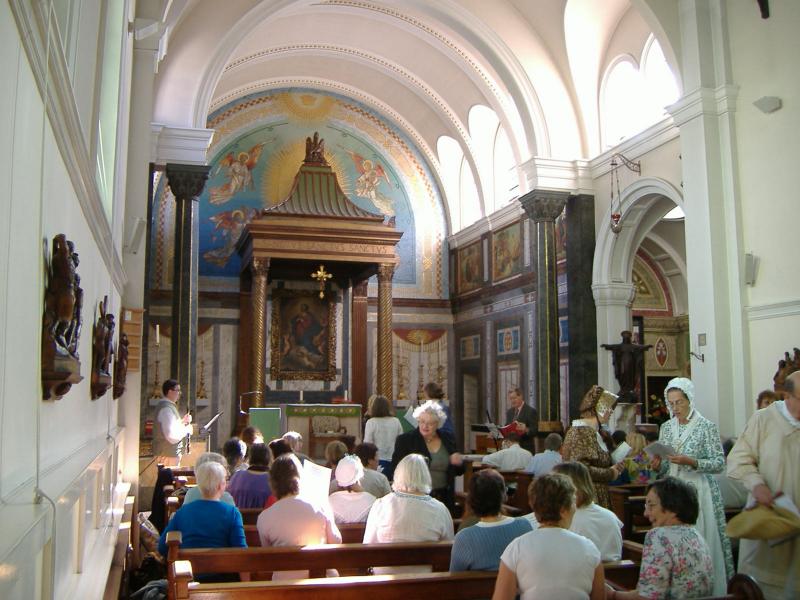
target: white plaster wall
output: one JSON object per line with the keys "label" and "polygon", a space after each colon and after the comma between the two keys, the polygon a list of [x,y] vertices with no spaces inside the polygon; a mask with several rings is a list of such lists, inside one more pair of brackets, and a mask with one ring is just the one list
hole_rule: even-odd
{"label": "white plaster wall", "polygon": [[[98,302],[108,294],[109,308],[115,315],[119,312],[119,295],[79,201],[49,122],[44,119],[43,104],[8,2],[0,4],[0,72],[4,75],[0,89],[0,276],[0,532],[0,561],[4,568],[0,576],[0,598],[46,598],[99,597],[107,575],[111,555],[103,556],[100,546],[111,550],[116,529],[110,526],[111,487],[117,482],[116,456],[119,433],[111,391],[96,401],[90,399],[91,334]],[[44,256],[49,253],[52,237],[61,232],[74,242],[82,262],[78,269],[84,294],[83,327],[79,348],[84,379],[60,401],[41,401],[40,342],[44,290]],[[47,498],[35,504],[34,491],[36,485]],[[51,499],[57,507],[54,518]]]}
{"label": "white plaster wall", "polygon": [[[731,59],[734,81],[740,86],[737,113],[737,146],[739,157],[739,178],[742,202],[742,218],[745,247],[761,258],[756,285],[748,289],[749,304],[756,305],[800,298],[800,280],[797,276],[797,262],[787,258],[787,241],[796,239],[800,205],[795,194],[797,162],[800,157],[800,138],[790,133],[800,130],[800,79],[795,61],[788,58],[800,52],[800,39],[795,32],[800,21],[800,3],[789,1],[770,2],[771,16],[768,20],[753,20],[745,5],[729,3],[729,24],[731,39]],[[752,103],[763,96],[777,96],[783,100],[783,108],[771,114],[763,114]]]}
{"label": "white plaster wall", "polygon": [[[800,53],[800,43],[796,31],[800,18],[800,4],[791,0],[773,0],[770,4],[770,18],[765,20],[753,16],[745,3],[727,3],[732,79],[739,87],[736,117],[736,140],[744,249],[759,257],[756,284],[745,288],[749,314],[751,377],[750,397],[754,398],[758,391],[772,387],[772,378],[785,351],[800,345],[800,278],[797,274],[796,245],[800,208],[796,191],[797,162],[800,157],[800,138],[792,133],[800,130],[800,79],[797,75],[796,61],[790,58]],[[763,96],[776,96],[782,99],[783,109],[765,115],[752,104]]]}

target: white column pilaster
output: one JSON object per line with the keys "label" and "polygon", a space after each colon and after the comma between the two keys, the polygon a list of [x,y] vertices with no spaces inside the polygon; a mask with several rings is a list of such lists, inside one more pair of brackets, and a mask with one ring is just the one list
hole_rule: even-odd
{"label": "white column pilaster", "polygon": [[[747,416],[749,382],[748,337],[743,309],[742,262],[743,258],[734,117],[737,89],[730,81],[730,60],[727,42],[727,27],[724,3],[719,0],[681,0],[680,9],[685,96],[668,109],[680,131],[687,254],[687,277],[691,351],[704,356],[703,362],[692,357],[691,366],[698,407],[705,416],[718,423],[723,436],[736,434],[743,429]],[[703,347],[698,344],[703,335],[706,343]]]}
{"label": "white column pilaster", "polygon": [[600,347],[601,344],[618,343],[622,331],[631,329],[631,308],[635,293],[635,287],[629,283],[608,283],[606,284],[592,284],[592,290],[595,301],[597,318],[598,368],[598,384],[609,390],[615,390],[619,387],[615,378],[611,353]]}

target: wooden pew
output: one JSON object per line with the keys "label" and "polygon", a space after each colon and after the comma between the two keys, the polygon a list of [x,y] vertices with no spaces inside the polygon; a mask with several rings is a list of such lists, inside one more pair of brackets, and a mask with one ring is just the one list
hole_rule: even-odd
{"label": "wooden pew", "polygon": [[327,600],[364,600],[365,596],[389,600],[405,600],[434,597],[438,600],[474,600],[490,598],[493,594],[496,572],[421,573],[275,581],[265,582],[214,584],[189,584],[192,574],[190,565],[184,561],[178,561],[178,582],[175,600],[251,600],[272,599],[289,600],[304,599]]}
{"label": "wooden pew", "polygon": [[[175,565],[175,600],[248,600],[278,598],[285,600],[312,598],[320,600],[360,600],[371,594],[382,599],[408,600],[412,598],[435,597],[439,600],[465,600],[490,598],[493,593],[496,573],[475,571],[471,572],[447,573],[439,572],[330,578],[218,584],[189,584],[192,577],[191,564],[186,561],[178,561]],[[608,562],[608,571],[613,575],[619,568],[627,572],[633,570],[623,561],[619,566]]]}
{"label": "wooden pew", "polygon": [[[363,539],[365,527],[365,523],[357,523],[353,524],[343,524],[337,525],[342,535],[342,543],[361,543]],[[260,547],[260,540],[256,525],[245,525],[244,528],[246,540],[248,547]]]}
{"label": "wooden pew", "polygon": [[182,537],[179,531],[167,533],[168,557],[168,574],[171,565],[180,560],[191,561],[195,573],[271,572],[302,569],[309,571],[311,577],[325,577],[327,569],[353,570],[366,574],[371,567],[388,566],[429,565],[435,571],[445,571],[449,569],[452,542],[438,542],[387,544],[326,544],[302,547],[296,546],[272,547],[181,549],[180,544]]}
{"label": "wooden pew", "polygon": [[[764,600],[763,593],[755,580],[750,576],[743,574],[736,574],[728,581],[727,594],[723,596],[710,596],[697,598],[697,600]],[[616,589],[621,590],[633,588],[623,587],[611,584]]]}
{"label": "wooden pew", "polygon": [[[452,542],[401,543],[393,544],[337,544],[302,547],[269,547],[199,549],[180,549],[181,532],[170,532],[167,536],[168,551],[167,562],[169,589],[175,591],[178,585],[177,563],[188,560],[194,573],[234,573],[243,572],[258,573],[287,570],[308,569],[311,578],[324,578],[327,569],[337,569],[344,572],[367,573],[370,567],[420,565],[430,565],[434,572],[449,570]],[[604,564],[607,580],[623,587],[635,587],[638,580],[638,565],[628,559]]]}

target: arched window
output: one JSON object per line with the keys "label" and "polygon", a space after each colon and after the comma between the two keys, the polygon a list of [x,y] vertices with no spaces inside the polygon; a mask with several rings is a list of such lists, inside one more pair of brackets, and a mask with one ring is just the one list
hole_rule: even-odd
{"label": "arched window", "polygon": [[452,225],[452,233],[457,232],[473,223],[482,217],[478,192],[472,170],[460,146],[456,140],[448,136],[441,136],[437,141],[437,150],[439,157],[441,176]]}
{"label": "arched window", "polygon": [[479,220],[483,216],[481,213],[479,196],[472,170],[466,158],[461,161],[460,176],[460,198],[461,228],[465,228]]}
{"label": "arched window", "polygon": [[437,142],[437,151],[439,159],[441,177],[447,204],[449,209],[453,233],[462,229],[460,211],[460,174],[463,152],[457,141],[450,136],[441,136]]}
{"label": "arched window", "polygon": [[469,130],[478,174],[484,193],[487,211],[491,211],[495,203],[491,197],[494,191],[494,140],[499,124],[499,119],[494,111],[484,105],[475,105],[469,111]]}
{"label": "arched window", "polygon": [[517,174],[516,163],[509,138],[501,124],[497,129],[494,141],[494,172],[493,176],[494,184],[494,210],[501,208],[519,195],[519,182]]}
{"label": "arched window", "polygon": [[620,56],[613,60],[606,71],[601,88],[601,126],[604,149],[616,146],[622,140],[636,134],[662,119],[666,115],[665,107],[675,102],[679,93],[676,82],[657,40],[651,34],[644,46],[641,63],[637,64],[632,56]]}
{"label": "arched window", "polygon": [[645,84],[645,88],[651,97],[651,104],[655,107],[660,107],[660,113],[659,117],[665,114],[664,107],[676,102],[679,97],[679,90],[674,75],[671,70],[660,45],[652,34],[646,43],[642,54],[641,69]]}

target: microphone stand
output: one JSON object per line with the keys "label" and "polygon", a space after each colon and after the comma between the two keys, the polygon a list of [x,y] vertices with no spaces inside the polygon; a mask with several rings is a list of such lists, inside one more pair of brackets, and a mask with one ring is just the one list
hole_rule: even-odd
{"label": "microphone stand", "polygon": [[242,410],[242,401],[243,397],[257,394],[259,393],[258,389],[257,390],[245,392],[240,394],[238,398],[238,413],[241,415],[247,415],[248,413]]}

